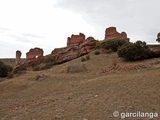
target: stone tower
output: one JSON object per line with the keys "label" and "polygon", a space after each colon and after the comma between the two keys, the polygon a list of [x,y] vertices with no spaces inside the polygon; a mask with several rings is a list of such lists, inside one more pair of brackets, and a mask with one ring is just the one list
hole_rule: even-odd
{"label": "stone tower", "polygon": [[22,55],[21,51],[17,50],[16,53],[16,58],[15,62],[16,66],[19,66],[21,63],[21,53]]}

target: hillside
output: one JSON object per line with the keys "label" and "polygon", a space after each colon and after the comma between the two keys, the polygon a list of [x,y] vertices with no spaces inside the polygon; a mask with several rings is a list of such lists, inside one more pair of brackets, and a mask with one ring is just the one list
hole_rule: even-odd
{"label": "hillside", "polygon": [[[15,58],[0,58],[0,61],[4,62],[4,63],[13,67],[15,66]],[[21,58],[21,63],[24,63],[26,60],[27,59]]]}
{"label": "hillside", "polygon": [[[159,90],[160,82],[160,58],[151,59],[135,62],[126,62],[119,58],[116,53],[108,54],[104,54],[94,55],[94,51],[89,54],[90,60],[84,61],[86,62],[81,62],[81,57],[65,63],[58,65],[54,66],[50,69],[42,71],[32,72],[34,71],[27,71],[27,73],[18,77],[0,82],[0,118],[3,120],[13,120],[11,119],[20,120],[65,120],[119,120],[121,117],[115,118],[113,116],[113,111],[126,112],[134,112],[138,111],[145,112],[156,112],[160,113],[160,88]],[[70,73],[69,69],[75,67],[74,72],[78,71],[77,69],[85,68],[83,72],[74,73]],[[35,79],[39,76],[37,80]]]}

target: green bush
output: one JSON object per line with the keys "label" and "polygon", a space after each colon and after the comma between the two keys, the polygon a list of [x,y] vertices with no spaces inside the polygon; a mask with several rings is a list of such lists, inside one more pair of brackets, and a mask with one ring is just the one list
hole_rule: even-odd
{"label": "green bush", "polygon": [[7,76],[9,80],[10,79],[14,77],[14,73],[13,72],[9,72]]}
{"label": "green bush", "polygon": [[110,49],[114,52],[116,52],[118,50],[118,46],[119,47],[126,43],[126,40],[122,39],[112,39],[114,40],[110,40],[106,41],[103,45],[103,49],[104,48],[108,50]]}
{"label": "green bush", "polygon": [[102,43],[100,41],[96,41],[95,48],[95,49],[99,49],[102,48]]}
{"label": "green bush", "polygon": [[160,42],[160,32],[159,34],[158,32],[156,41]]}
{"label": "green bush", "polygon": [[43,62],[44,63],[56,62],[55,61],[55,56],[51,55],[48,55],[44,57]]}
{"label": "green bush", "polygon": [[154,53],[154,57],[160,57],[160,50],[155,52]]}
{"label": "green bush", "polygon": [[150,50],[147,46],[145,42],[139,41],[135,42],[137,43],[127,43],[121,46],[118,50],[118,56],[123,58],[128,61],[141,60],[153,57],[153,52],[151,51]]}
{"label": "green bush", "polygon": [[86,57],[86,60],[90,60],[90,56],[88,54]]}
{"label": "green bush", "polygon": [[38,71],[42,70],[49,69],[54,65],[56,64],[55,56],[51,55],[48,55],[46,56],[38,61],[39,62],[33,65],[32,66],[33,71]]}
{"label": "green bush", "polygon": [[84,57],[81,58],[81,62],[86,62],[84,61],[90,60],[90,56],[88,55],[86,55],[84,59]]}
{"label": "green bush", "polygon": [[109,54],[113,52],[112,49],[107,49],[109,50],[105,50],[104,53]]}
{"label": "green bush", "polygon": [[12,67],[3,63],[4,62],[0,61],[0,77],[7,77],[8,73],[12,71]]}
{"label": "green bush", "polygon": [[99,51],[95,51],[94,53],[95,55],[99,55],[101,53]]}
{"label": "green bush", "polygon": [[43,66],[39,69],[41,70],[49,69],[56,64],[54,63],[56,62],[51,62],[53,63],[47,63]]}
{"label": "green bush", "polygon": [[81,59],[81,62],[87,61],[86,60],[83,56]]}
{"label": "green bush", "polygon": [[37,65],[33,67],[33,71],[39,71],[40,69],[41,68]]}

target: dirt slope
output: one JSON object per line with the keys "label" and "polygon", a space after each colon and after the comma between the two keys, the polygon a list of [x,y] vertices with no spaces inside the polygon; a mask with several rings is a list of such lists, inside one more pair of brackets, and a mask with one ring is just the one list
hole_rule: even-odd
{"label": "dirt slope", "polygon": [[[93,51],[90,55],[90,60],[83,63],[87,70],[83,72],[79,73],[66,73],[66,70],[69,65],[76,64],[81,64],[81,58],[76,59],[72,61],[59,65],[55,66],[48,70],[36,72],[29,71],[22,76],[0,82],[0,116],[1,120],[119,120],[121,117],[115,118],[113,116],[113,111],[126,112],[134,112],[138,111],[145,112],[158,112],[160,116],[160,87],[160,60],[159,58],[137,62],[125,62],[118,58],[116,54],[101,54],[96,56]],[[38,80],[36,80],[36,76],[40,74],[44,76]],[[112,61],[117,61],[117,66],[113,67]],[[106,70],[111,69],[110,72]],[[138,66],[142,65],[142,67]],[[158,120],[159,118],[155,118]]]}

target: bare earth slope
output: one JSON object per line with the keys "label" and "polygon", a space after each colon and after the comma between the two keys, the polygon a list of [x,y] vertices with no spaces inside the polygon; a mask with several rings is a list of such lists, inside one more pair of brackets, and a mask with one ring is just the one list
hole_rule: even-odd
{"label": "bare earth slope", "polygon": [[[113,116],[113,111],[126,112],[134,112],[138,111],[145,112],[156,112],[160,114],[160,70],[160,59],[158,58],[137,62],[125,62],[118,58],[116,54],[101,54],[97,56],[92,53],[90,55],[91,59],[83,63],[87,70],[83,72],[79,73],[66,73],[68,65],[75,64],[81,64],[81,58],[79,58],[63,64],[55,66],[48,70],[36,72],[29,71],[25,75],[4,81],[0,83],[0,116],[1,120],[119,120],[121,117],[115,118]],[[112,67],[112,60],[117,61],[117,67]],[[37,74],[45,75],[37,81],[36,78]],[[147,119],[146,117],[141,120]],[[159,120],[160,118],[154,118]],[[130,120],[133,118],[129,118]]]}

